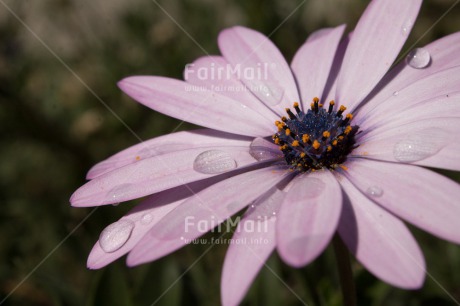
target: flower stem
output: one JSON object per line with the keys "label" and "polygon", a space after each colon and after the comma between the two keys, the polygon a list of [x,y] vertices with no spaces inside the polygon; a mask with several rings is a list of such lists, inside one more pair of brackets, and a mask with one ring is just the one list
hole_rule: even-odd
{"label": "flower stem", "polygon": [[338,267],[341,289],[343,297],[343,305],[348,306],[356,306],[356,294],[352,271],[351,266],[349,253],[347,247],[346,247],[338,234],[337,233],[333,239],[333,245],[335,253],[336,260]]}

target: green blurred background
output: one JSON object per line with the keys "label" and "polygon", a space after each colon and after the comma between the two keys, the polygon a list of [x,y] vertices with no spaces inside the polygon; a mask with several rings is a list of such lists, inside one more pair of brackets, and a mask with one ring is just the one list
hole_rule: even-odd
{"label": "green blurred background", "polygon": [[[73,191],[85,182],[85,173],[95,163],[139,141],[100,101],[105,102],[133,131],[143,139],[193,127],[151,111],[128,98],[116,87],[116,82],[128,75],[149,74],[181,78],[184,65],[205,54],[201,47],[210,54],[218,54],[216,39],[220,29],[235,25],[244,25],[268,34],[282,24],[271,37],[289,60],[310,33],[316,29],[346,23],[353,28],[368,1],[318,0],[294,1],[272,0],[215,1],[211,0],[160,0],[156,3],[149,0],[96,0],[90,1],[48,0],[34,1],[0,0],[0,236],[0,301],[7,305],[218,305],[220,300],[220,273],[226,246],[214,246],[191,270],[187,270],[208,246],[192,245],[153,263],[134,268],[126,268],[123,259],[99,271],[86,270],[86,258],[102,229],[122,216],[133,204],[86,209],[71,208],[68,200]],[[447,293],[460,300],[460,248],[413,229],[426,256],[429,275],[421,291],[407,291],[396,289],[377,280],[358,264],[353,262],[360,305],[456,305]],[[275,254],[269,261],[269,265],[299,297],[309,305],[340,305],[341,297],[333,252],[330,247],[317,261],[302,269],[293,269],[282,263]],[[417,46],[421,46],[435,39],[460,30],[460,4],[437,22],[456,0],[434,0],[425,2],[406,49],[423,35]],[[302,305],[296,296],[268,270],[263,269],[242,305]],[[36,37],[8,10],[7,6],[35,33]],[[458,174],[443,172],[458,180]],[[59,62],[53,52],[66,64]]]}

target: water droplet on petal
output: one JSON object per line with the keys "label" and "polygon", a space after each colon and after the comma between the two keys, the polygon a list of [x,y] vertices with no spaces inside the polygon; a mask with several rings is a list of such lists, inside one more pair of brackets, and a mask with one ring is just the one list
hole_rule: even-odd
{"label": "water droplet on petal", "polygon": [[250,82],[253,83],[249,85],[249,88],[253,94],[257,96],[260,100],[268,106],[275,106],[281,103],[283,99],[284,95],[284,89],[278,85],[273,83],[265,82]]}
{"label": "water droplet on petal", "polygon": [[413,162],[422,160],[431,156],[435,154],[440,150],[440,146],[434,142],[419,135],[400,141],[396,143],[393,149],[393,153],[394,157],[397,161],[406,162]]}
{"label": "water droplet on petal", "polygon": [[370,186],[366,191],[367,194],[373,197],[381,197],[383,194],[383,189],[377,186]]}
{"label": "water droplet on petal", "polygon": [[412,28],[413,22],[411,20],[407,20],[403,25],[401,29],[401,32],[403,36],[407,36],[409,35]]}
{"label": "water droplet on petal", "polygon": [[[268,160],[281,157],[280,152],[280,151],[273,148],[273,144],[266,140],[262,138],[259,137],[254,139],[254,140],[250,145],[249,154],[253,157],[258,161],[261,161]],[[272,147],[267,147],[270,146]]]}
{"label": "water droplet on petal", "polygon": [[[112,188],[107,194],[107,198],[108,196],[109,200],[115,200],[125,196],[127,193],[132,191],[133,184],[122,184]],[[118,203],[113,203],[116,204]]]}
{"label": "water droplet on petal", "polygon": [[393,94],[393,96],[398,96],[399,95],[399,91],[394,91]]}
{"label": "water droplet on petal", "polygon": [[272,193],[268,193],[262,196],[255,201],[253,205],[250,206],[245,215],[245,219],[250,220],[260,221],[264,221],[271,218],[274,218],[279,210],[283,201],[285,193],[277,189]]}
{"label": "water droplet on petal", "polygon": [[148,214],[144,214],[141,218],[140,222],[145,225],[150,223],[153,219],[153,216],[151,214],[147,213]]}
{"label": "water droplet on petal", "polygon": [[217,150],[210,150],[202,153],[198,155],[194,161],[193,167],[195,171],[206,174],[217,174],[225,172],[236,168],[237,164],[235,160],[227,153],[223,151]]}
{"label": "water droplet on petal", "polygon": [[430,63],[431,62],[431,58],[430,54],[426,49],[420,48],[416,48],[409,53],[406,58],[406,62],[410,67],[418,69],[422,69],[427,67]]}
{"label": "water droplet on petal", "polygon": [[134,224],[131,220],[125,219],[120,220],[111,224],[104,229],[101,233],[99,239],[99,244],[104,251],[108,253],[114,252],[122,247],[129,239],[134,228]]}

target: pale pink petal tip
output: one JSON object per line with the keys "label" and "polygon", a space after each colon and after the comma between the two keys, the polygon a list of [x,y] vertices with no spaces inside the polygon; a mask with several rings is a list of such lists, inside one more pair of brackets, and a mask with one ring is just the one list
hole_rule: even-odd
{"label": "pale pink petal tip", "polygon": [[192,87],[189,83],[179,80],[164,77],[152,76],[133,76],[122,80],[117,84],[125,93],[137,101],[154,110],[169,116],[195,124],[213,129],[240,135],[265,137],[271,134],[273,124],[271,121],[249,107],[241,101],[235,100],[231,97],[202,88],[196,89]]}
{"label": "pale pink petal tip", "polygon": [[277,248],[279,253],[283,260],[292,266],[299,267],[306,265],[317,257],[327,246],[336,230],[340,215],[342,203],[342,194],[339,184],[330,171],[326,170],[297,176],[293,181],[280,210],[279,217],[277,224]]}
{"label": "pale pink petal tip", "polygon": [[242,241],[242,244],[231,244],[228,249],[225,259],[222,273],[221,288],[221,297],[223,306],[238,305],[244,297],[258,273],[264,266],[267,259],[275,248],[276,239],[275,235],[276,225],[276,216],[284,197],[284,193],[275,188],[270,191],[258,199],[246,212],[243,218],[239,223],[233,237],[233,241]]}
{"label": "pale pink petal tip", "polygon": [[425,278],[426,268],[423,253],[409,230],[402,221],[373,202],[358,190],[343,176],[340,181],[343,188],[347,195],[340,220],[338,230],[343,240],[350,250],[361,264],[378,278],[394,286],[405,289],[417,289],[422,286]]}
{"label": "pale pink petal tip", "polygon": [[390,68],[399,53],[411,30],[420,8],[422,1],[420,0],[403,1],[397,0],[387,0],[385,1],[371,1],[358,23],[346,51],[337,84],[337,99],[346,103],[350,111],[354,109],[366,97],[382,78]]}

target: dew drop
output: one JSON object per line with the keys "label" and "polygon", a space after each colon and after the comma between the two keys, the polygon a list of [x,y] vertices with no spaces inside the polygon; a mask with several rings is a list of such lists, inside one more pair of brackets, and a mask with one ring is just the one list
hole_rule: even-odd
{"label": "dew drop", "polygon": [[[108,199],[111,200],[116,200],[125,197],[128,192],[132,192],[132,190],[133,184],[121,184],[111,189],[107,194]],[[119,204],[120,203],[114,203],[115,206]]]}
{"label": "dew drop", "polygon": [[253,157],[258,161],[261,161],[273,159],[281,156],[279,152],[281,151],[277,150],[273,147],[273,143],[270,142],[262,138],[259,137],[254,139],[254,140],[250,145],[249,154]]}
{"label": "dew drop", "polygon": [[408,36],[410,33],[413,23],[411,20],[407,20],[403,25],[401,29],[401,32],[403,36]]}
{"label": "dew drop", "polygon": [[108,253],[114,252],[121,248],[129,239],[134,228],[134,224],[131,220],[123,219],[111,224],[104,229],[101,233],[99,239],[99,244],[104,251]]}
{"label": "dew drop", "polygon": [[416,48],[409,53],[406,58],[406,62],[410,67],[418,69],[422,69],[427,67],[430,63],[431,62],[431,58],[430,54],[426,49],[420,48]]}
{"label": "dew drop", "polygon": [[414,136],[416,137],[409,138],[405,140],[400,141],[396,143],[393,149],[393,153],[394,157],[397,161],[406,162],[413,162],[422,160],[431,156],[435,154],[440,150],[439,146],[435,143],[423,138],[422,136]]}
{"label": "dew drop", "polygon": [[393,94],[393,96],[398,96],[399,95],[399,91],[394,91]]}
{"label": "dew drop", "polygon": [[145,225],[149,224],[153,219],[153,216],[151,214],[147,213],[145,214],[141,217],[141,218],[140,222]]}
{"label": "dew drop", "polygon": [[250,84],[249,89],[264,103],[269,106],[275,106],[281,103],[283,99],[285,93],[283,88],[276,84],[265,82],[253,82],[253,84]]}
{"label": "dew drop", "polygon": [[217,150],[210,150],[201,153],[195,158],[193,166],[195,171],[206,174],[217,174],[222,173],[237,167],[236,161],[227,153],[223,151]]}
{"label": "dew drop", "polygon": [[264,221],[275,217],[279,210],[283,201],[285,194],[281,191],[275,188],[274,192],[265,194],[256,200],[253,205],[250,206],[245,215],[245,219],[250,220],[260,221]]}
{"label": "dew drop", "polygon": [[366,191],[367,194],[373,197],[381,197],[383,194],[383,189],[377,186],[370,186]]}

